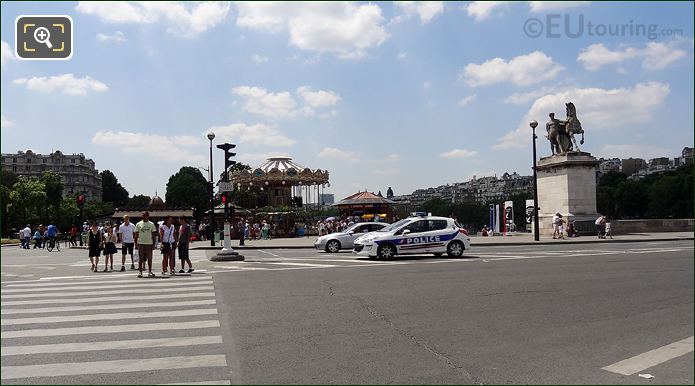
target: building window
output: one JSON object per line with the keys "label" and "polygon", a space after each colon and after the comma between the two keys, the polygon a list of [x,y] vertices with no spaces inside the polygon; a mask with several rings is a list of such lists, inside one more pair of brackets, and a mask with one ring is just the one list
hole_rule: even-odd
{"label": "building window", "polygon": [[71,159],[71,163],[74,164],[75,163],[75,159]]}
{"label": "building window", "polygon": [[15,157],[13,157],[12,162],[15,163],[17,162],[17,158]]}
{"label": "building window", "polygon": [[42,161],[42,163],[46,164],[47,162],[48,161],[44,158]]}
{"label": "building window", "polygon": [[32,162],[31,158],[27,158],[26,161],[26,163],[31,163]]}

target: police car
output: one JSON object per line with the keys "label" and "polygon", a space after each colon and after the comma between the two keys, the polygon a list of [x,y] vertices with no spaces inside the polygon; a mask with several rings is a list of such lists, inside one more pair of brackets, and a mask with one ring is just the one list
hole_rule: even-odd
{"label": "police car", "polygon": [[355,240],[353,252],[358,255],[381,259],[390,259],[397,255],[404,254],[426,254],[431,253],[439,257],[445,253],[451,257],[461,257],[465,250],[470,248],[470,239],[467,231],[451,218],[431,216],[430,214],[419,212],[378,231],[362,236]]}

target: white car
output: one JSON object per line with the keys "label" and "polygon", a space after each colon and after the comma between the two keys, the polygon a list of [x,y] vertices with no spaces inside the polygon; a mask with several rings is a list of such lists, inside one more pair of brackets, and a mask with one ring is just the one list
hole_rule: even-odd
{"label": "white car", "polygon": [[341,232],[337,232],[322,236],[315,241],[314,245],[317,250],[323,250],[334,254],[342,249],[352,249],[354,240],[370,232],[380,230],[389,225],[388,223],[378,222],[366,222],[364,223],[356,223]]}
{"label": "white car", "polygon": [[470,239],[467,231],[451,218],[431,216],[426,214],[419,214],[399,221],[383,229],[355,239],[353,253],[358,255],[381,259],[390,259],[402,254],[422,254],[431,253],[439,257],[445,253],[451,257],[461,257],[466,249],[470,249]]}

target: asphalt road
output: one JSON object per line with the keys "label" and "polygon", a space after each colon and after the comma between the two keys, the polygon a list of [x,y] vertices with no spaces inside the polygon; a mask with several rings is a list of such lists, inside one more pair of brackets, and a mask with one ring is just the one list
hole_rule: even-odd
{"label": "asphalt road", "polygon": [[[133,272],[91,273],[85,250],[54,252],[2,248],[2,384],[68,383],[158,384],[182,382],[231,383],[394,383],[693,384],[693,241],[682,242],[496,247],[473,249],[462,260],[421,256],[383,262],[353,257],[350,253],[329,254],[305,250],[247,250],[245,262],[208,262],[205,251],[194,251],[192,257],[197,271],[192,275],[163,279],[136,279]],[[648,373],[656,378],[646,380],[637,375]]]}

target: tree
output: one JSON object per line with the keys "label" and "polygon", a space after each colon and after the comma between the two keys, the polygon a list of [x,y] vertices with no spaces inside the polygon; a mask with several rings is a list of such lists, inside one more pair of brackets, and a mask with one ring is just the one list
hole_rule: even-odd
{"label": "tree", "polygon": [[151,196],[141,195],[134,195],[134,196],[128,199],[127,206],[130,208],[143,208],[147,206],[151,200]]}
{"label": "tree", "polygon": [[10,195],[11,208],[10,209],[11,216],[19,223],[35,223],[40,221],[41,210],[46,200],[45,184],[33,177],[20,177],[14,185]]}
{"label": "tree", "polygon": [[100,173],[102,180],[102,202],[110,202],[117,206],[125,206],[129,200],[129,193],[118,181],[114,174],[110,170],[105,170]]}
{"label": "tree", "polygon": [[195,208],[195,215],[198,219],[203,214],[209,204],[209,197],[207,187],[207,181],[197,168],[188,166],[184,166],[175,174],[170,177],[166,187],[165,199],[168,206],[179,207],[191,207]]}
{"label": "tree", "polygon": [[617,209],[615,214],[620,218],[644,218],[649,204],[649,199],[647,185],[641,181],[626,180],[619,183],[614,192],[615,204]]}
{"label": "tree", "polygon": [[6,235],[9,233],[10,219],[9,215],[10,197],[10,193],[14,184],[18,181],[18,177],[14,173],[4,170],[0,170],[0,204],[1,228],[2,235]]}
{"label": "tree", "polygon": [[45,186],[44,190],[46,194],[46,204],[51,207],[55,208],[59,207],[62,200],[63,184],[60,175],[52,171],[47,171],[43,173],[41,180]]}

